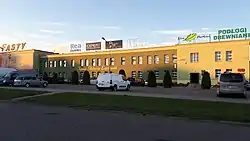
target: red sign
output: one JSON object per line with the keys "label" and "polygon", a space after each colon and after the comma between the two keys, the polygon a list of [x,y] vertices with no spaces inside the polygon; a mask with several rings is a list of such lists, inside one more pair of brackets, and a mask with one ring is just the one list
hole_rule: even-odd
{"label": "red sign", "polygon": [[16,51],[23,50],[26,45],[26,43],[19,43],[15,44],[3,44],[1,48],[0,46],[1,51],[3,52]]}
{"label": "red sign", "polygon": [[240,68],[239,67],[238,72],[245,72],[245,69],[244,68]]}

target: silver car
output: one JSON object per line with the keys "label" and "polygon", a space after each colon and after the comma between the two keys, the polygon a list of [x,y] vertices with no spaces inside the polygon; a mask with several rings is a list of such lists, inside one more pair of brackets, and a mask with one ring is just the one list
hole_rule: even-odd
{"label": "silver car", "polygon": [[48,86],[48,82],[43,80],[42,78],[39,78],[35,76],[18,76],[14,81],[14,86],[18,86],[33,87],[46,87]]}
{"label": "silver car", "polygon": [[226,73],[222,73],[218,78],[217,87],[217,96],[220,96],[228,94],[240,94],[244,96],[246,96],[246,92],[245,85],[247,81],[245,79],[244,74],[239,73],[235,73],[225,72]]}

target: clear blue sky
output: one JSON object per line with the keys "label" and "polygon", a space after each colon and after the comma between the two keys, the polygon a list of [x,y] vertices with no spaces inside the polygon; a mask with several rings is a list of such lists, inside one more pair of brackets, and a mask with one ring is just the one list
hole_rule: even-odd
{"label": "clear blue sky", "polygon": [[[231,0],[211,0],[207,1],[195,0],[134,0],[1,0],[0,18],[1,30],[2,30],[1,37],[7,40],[14,38],[17,40],[25,40],[31,43],[32,48],[43,48],[47,50],[53,46],[78,41],[92,41],[99,40],[102,35],[109,39],[127,39],[136,37],[154,44],[157,43],[176,42],[176,37],[191,31],[196,32],[203,32],[202,29],[209,33],[221,28],[249,27],[250,23],[250,17],[249,0],[239,0],[235,1]],[[0,43],[6,42],[4,40]]]}

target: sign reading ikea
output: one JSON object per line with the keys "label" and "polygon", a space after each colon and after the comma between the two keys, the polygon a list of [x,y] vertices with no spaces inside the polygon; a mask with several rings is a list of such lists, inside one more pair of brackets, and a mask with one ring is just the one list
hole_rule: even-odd
{"label": "sign reading ikea", "polygon": [[215,41],[226,40],[241,39],[246,39],[250,37],[250,33],[247,32],[247,28],[236,28],[234,29],[226,29],[218,30],[218,35],[214,36],[213,35],[213,40]]}

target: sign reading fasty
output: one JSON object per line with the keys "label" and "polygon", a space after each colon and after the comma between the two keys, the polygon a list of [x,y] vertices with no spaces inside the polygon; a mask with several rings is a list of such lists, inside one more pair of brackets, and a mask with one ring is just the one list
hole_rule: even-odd
{"label": "sign reading fasty", "polygon": [[226,29],[218,30],[218,35],[214,36],[213,37],[214,41],[226,40],[241,39],[248,39],[250,37],[250,33],[247,32],[247,28],[236,28],[232,29]]}
{"label": "sign reading fasty", "polygon": [[2,46],[0,48],[2,52],[6,52],[15,51],[23,50],[26,45],[26,42],[22,43],[12,44],[2,44]]}

